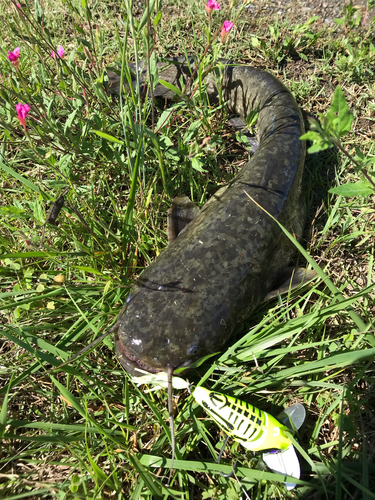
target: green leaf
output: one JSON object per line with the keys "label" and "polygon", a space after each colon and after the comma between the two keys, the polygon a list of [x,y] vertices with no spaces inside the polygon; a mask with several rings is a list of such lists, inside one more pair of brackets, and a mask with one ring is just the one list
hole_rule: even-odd
{"label": "green leaf", "polygon": [[122,145],[125,143],[111,135],[106,133],[99,130],[96,130],[92,129],[94,130],[89,131],[94,133],[100,137],[112,142]]}
{"label": "green leaf", "polygon": [[[174,464],[174,469],[188,471],[197,471],[213,473],[217,473],[220,471],[227,474],[232,472],[232,465],[218,464],[214,462],[201,460],[183,460],[175,459]],[[239,477],[247,477],[256,480],[266,480],[284,482],[287,476],[255,469],[243,467],[236,467],[236,474],[239,473]],[[157,468],[162,467],[168,469],[172,466],[171,460],[164,457],[149,455],[138,455],[139,459],[138,463],[150,467]],[[295,478],[291,478],[296,484],[309,484]]]}
{"label": "green leaf", "polygon": [[38,251],[31,251],[29,252],[17,252],[5,254],[0,255],[0,259],[4,259],[11,258],[9,259],[24,258],[33,258],[37,257],[49,259],[50,257],[57,256],[83,256],[87,255],[86,252],[58,252],[50,251],[52,252]]}
{"label": "green leaf", "polygon": [[351,125],[353,120],[353,116],[349,109],[344,95],[339,84],[335,91],[330,109],[328,111],[325,118],[325,128],[329,133],[338,138],[344,135],[350,131]]}
{"label": "green leaf", "polygon": [[28,216],[25,210],[24,209],[20,209],[14,206],[3,206],[5,207],[0,207],[0,215],[3,216],[11,216],[17,218],[27,218]]}
{"label": "green leaf", "polygon": [[29,203],[31,209],[32,208],[33,208],[33,212],[35,219],[39,224],[43,225],[45,222],[45,215],[43,209],[40,204],[38,199],[35,199],[35,200]]}
{"label": "green leaf", "polygon": [[40,192],[39,188],[30,181],[18,173],[10,167],[6,165],[0,161],[0,168],[13,177],[18,180],[25,186],[37,193],[40,194]]}
{"label": "green leaf", "polygon": [[55,96],[54,96],[49,103],[47,109],[47,116],[50,121],[53,122],[53,108],[55,100]]}
{"label": "green leaf", "polygon": [[110,279],[110,277],[108,276],[103,275],[103,273],[91,267],[83,266],[71,266],[78,270],[85,272],[99,275],[107,278]]}
{"label": "green leaf", "polygon": [[64,134],[66,134],[67,130],[71,127],[74,121],[76,115],[78,111],[78,108],[76,108],[68,117],[65,124],[64,129]]}
{"label": "green leaf", "polygon": [[[203,169],[203,165],[205,165],[204,161],[200,160],[201,159],[197,156],[191,158],[191,164],[194,169],[200,172],[207,172],[207,170]],[[200,154],[199,156],[201,156]]]}
{"label": "green leaf", "polygon": [[78,491],[80,483],[80,479],[78,475],[74,473],[71,479],[71,483],[69,486],[69,488],[72,493],[76,493]]}
{"label": "green leaf", "polygon": [[170,138],[165,135],[163,135],[159,137],[159,144],[161,148],[163,150],[168,148],[174,145]]}
{"label": "green leaf", "polygon": [[220,352],[219,350],[218,352],[212,353],[205,356],[192,363],[189,367],[184,367],[176,369],[174,373],[178,374],[181,373],[188,368],[189,369],[193,368],[197,368],[200,366],[208,359],[221,353]]}
{"label": "green leaf", "polygon": [[5,432],[6,426],[6,422],[8,405],[8,401],[9,391],[12,385],[12,384],[14,373],[13,373],[11,377],[11,379],[7,387],[7,389],[0,412],[0,439],[1,441],[3,437]]}
{"label": "green leaf", "polygon": [[151,14],[152,11],[154,10],[155,0],[151,0],[148,5],[149,6],[149,10],[148,8],[145,9],[141,19],[138,24],[138,26],[137,27],[135,21],[134,24],[136,27],[139,34],[145,25],[148,19]]}
{"label": "green leaf", "polygon": [[[162,499],[162,493],[157,482],[153,479],[148,470],[144,468],[143,464],[139,461],[137,457],[133,455],[129,455],[128,459],[132,464],[135,470],[137,470],[140,475],[147,486],[152,493],[153,494],[153,498],[158,499]],[[163,460],[164,462],[164,457]]]}
{"label": "green leaf", "polygon": [[354,157],[355,160],[361,162],[363,162],[365,160],[365,156],[364,154],[359,147],[357,147],[355,148],[356,152],[356,155]]}
{"label": "green leaf", "polygon": [[254,48],[256,48],[260,46],[260,43],[257,37],[251,37],[251,42]]}
{"label": "green leaf", "polygon": [[110,477],[105,474],[100,467],[96,464],[92,458],[89,447],[87,441],[86,444],[86,449],[88,458],[91,466],[95,475],[95,479],[98,478],[102,483],[106,484],[113,490],[117,489],[116,488],[113,482],[110,478]]}
{"label": "green leaf", "polygon": [[319,140],[320,138],[320,134],[317,132],[309,130],[304,134],[301,137],[300,135],[300,140],[308,140],[312,141]]}
{"label": "green leaf", "polygon": [[329,190],[329,194],[330,193],[342,196],[350,197],[359,196],[368,196],[374,194],[374,189],[370,183],[365,181],[359,181],[354,183],[347,183],[336,187]]}
{"label": "green leaf", "polygon": [[255,109],[254,109],[247,115],[246,120],[246,124],[248,128],[255,126],[258,119],[259,113],[259,104],[258,104]]}
{"label": "green leaf", "polygon": [[35,0],[35,9],[37,20],[38,23],[41,24],[43,23],[43,19],[44,17],[43,13],[43,9],[41,5],[38,0]]}
{"label": "green leaf", "polygon": [[159,10],[155,18],[153,23],[155,27],[156,26],[158,25],[160,21],[162,16],[162,12]]}
{"label": "green leaf", "polygon": [[[159,131],[161,128],[166,126],[171,119],[172,117],[171,109],[166,109],[168,110],[163,111],[157,123],[155,130]],[[160,83],[160,78],[159,81]]]}
{"label": "green leaf", "polygon": [[154,91],[155,89],[155,88],[158,84],[159,79],[157,63],[155,52],[154,51],[151,55],[150,60],[150,72],[152,76],[152,84]]}
{"label": "green leaf", "polygon": [[[63,431],[67,431],[70,435],[72,432],[89,433],[98,433],[98,428],[94,426],[89,426],[86,424],[69,424],[46,422],[31,421],[23,420],[9,420],[7,425],[12,428],[19,428],[23,427],[33,429],[40,429],[45,431],[56,430]],[[137,430],[135,426],[128,425],[123,422],[120,423],[116,421],[117,422],[113,422],[117,428],[119,425],[121,428],[133,430]],[[121,430],[108,430],[108,433],[111,434],[122,436],[123,434]]]}
{"label": "green leaf", "polygon": [[179,88],[172,84],[164,80],[159,78],[159,83],[173,92],[178,96],[179,96],[183,93],[182,92]]}
{"label": "green leaf", "polygon": [[51,375],[50,377],[53,382],[56,386],[65,400],[67,400],[73,408],[81,414],[81,416],[86,417],[86,412],[82,406],[77,398],[71,394],[69,390],[58,381]]}
{"label": "green leaf", "polygon": [[189,127],[183,138],[184,143],[188,143],[190,141],[196,136],[198,132],[201,127],[201,120],[197,120],[193,122],[192,122]]}
{"label": "green leaf", "polygon": [[304,33],[306,32],[308,27],[312,24],[316,22],[315,21],[319,19],[319,16],[312,16],[314,17],[310,17],[308,21],[301,25],[298,25],[293,31],[294,34],[299,33]]}
{"label": "green leaf", "polygon": [[319,152],[329,148],[330,147],[332,147],[332,144],[321,141],[322,142],[314,144],[309,148],[308,149],[308,153],[311,154]]}
{"label": "green leaf", "polygon": [[311,130],[306,133],[299,138],[302,140],[309,140],[313,142],[313,145],[308,149],[308,153],[312,154],[326,149],[333,146],[333,144],[330,140],[328,135],[321,128],[320,131]]}
{"label": "green leaf", "polygon": [[33,269],[30,265],[24,272],[24,277],[27,278],[32,278],[32,277],[34,273],[34,267]]}
{"label": "green leaf", "polygon": [[179,150],[178,149],[174,147],[170,147],[165,151],[163,153],[165,157],[166,158],[172,162],[175,163],[179,162],[180,160],[181,155]]}

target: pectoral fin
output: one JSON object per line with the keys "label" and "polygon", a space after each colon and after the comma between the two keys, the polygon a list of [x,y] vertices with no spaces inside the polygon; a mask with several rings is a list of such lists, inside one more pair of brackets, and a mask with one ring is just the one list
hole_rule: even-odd
{"label": "pectoral fin", "polygon": [[168,217],[168,241],[171,242],[185,229],[188,224],[200,214],[199,208],[185,195],[180,195],[173,199],[172,204],[169,210]]}
{"label": "pectoral fin", "polygon": [[316,271],[312,270],[308,270],[304,268],[296,268],[298,269],[293,269],[288,278],[284,281],[280,287],[268,293],[263,301],[267,301],[278,296],[278,294],[283,294],[308,282],[317,276]]}

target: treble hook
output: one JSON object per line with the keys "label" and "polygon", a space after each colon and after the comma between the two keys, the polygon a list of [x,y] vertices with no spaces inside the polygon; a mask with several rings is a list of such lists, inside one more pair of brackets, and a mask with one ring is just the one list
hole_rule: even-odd
{"label": "treble hook", "polygon": [[[219,464],[220,464],[221,458],[224,450],[227,444],[229,437],[229,435],[226,435],[225,439],[218,456],[216,463]],[[219,471],[220,475],[225,478],[228,478],[232,476],[235,472],[236,467],[237,463],[237,460],[235,460],[234,464],[233,462],[232,470],[229,474],[225,474],[221,471]]]}

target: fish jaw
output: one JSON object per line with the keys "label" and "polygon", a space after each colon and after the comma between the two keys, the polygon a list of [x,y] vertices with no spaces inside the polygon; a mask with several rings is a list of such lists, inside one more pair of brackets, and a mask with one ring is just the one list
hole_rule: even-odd
{"label": "fish jaw", "polygon": [[[121,364],[130,375],[135,376],[139,376],[141,371],[146,371],[153,374],[167,371],[168,367],[164,368],[152,366],[148,365],[139,359],[126,348],[122,343],[117,333],[115,333],[114,337],[115,343],[115,347],[116,355]],[[174,370],[183,368],[186,369],[192,364],[194,360],[188,359],[178,366],[172,368],[174,373]]]}
{"label": "fish jaw", "polygon": [[[140,371],[145,371],[152,373],[166,372],[171,369],[174,371],[179,368],[188,368],[195,360],[195,358],[188,359],[184,356],[180,364],[177,360],[177,358],[171,354],[166,356],[159,360],[157,356],[150,357],[142,348],[141,343],[138,343],[139,350],[135,352],[134,348],[128,348],[128,343],[129,339],[121,329],[121,325],[116,325],[114,329],[114,338],[116,355],[121,364],[130,375],[139,376]],[[155,353],[158,351],[155,348]]]}

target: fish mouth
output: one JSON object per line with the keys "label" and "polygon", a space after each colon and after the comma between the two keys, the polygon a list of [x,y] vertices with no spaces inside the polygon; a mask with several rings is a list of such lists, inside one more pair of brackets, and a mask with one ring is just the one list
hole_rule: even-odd
{"label": "fish mouth", "polygon": [[153,367],[145,363],[140,360],[125,347],[120,340],[119,336],[117,332],[115,332],[114,337],[116,354],[120,362],[127,371],[132,375],[139,375],[137,368],[147,371],[151,373],[157,373],[165,370],[159,368]]}
{"label": "fish mouth", "polygon": [[[134,376],[139,376],[140,369],[146,371],[150,373],[166,372],[168,368],[158,368],[149,365],[140,360],[132,353],[126,348],[120,340],[119,336],[117,332],[114,333],[115,348],[116,354],[120,362],[127,372]],[[173,369],[175,370],[181,368],[187,368],[194,361],[188,360]]]}

